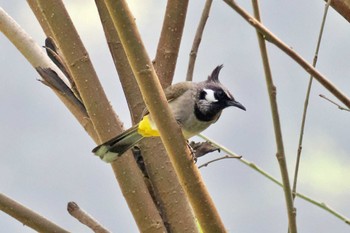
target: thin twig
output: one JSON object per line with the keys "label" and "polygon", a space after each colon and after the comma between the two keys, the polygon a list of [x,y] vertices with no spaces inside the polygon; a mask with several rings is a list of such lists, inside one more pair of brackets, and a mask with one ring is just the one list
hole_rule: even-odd
{"label": "thin twig", "polygon": [[107,233],[111,232],[104,227],[96,220],[90,215],[82,209],[74,202],[69,202],[67,206],[67,210],[71,216],[72,216],[78,220],[80,222],[90,228],[93,232],[98,233]]}
{"label": "thin twig", "polygon": [[188,69],[187,70],[186,81],[192,81],[193,79],[193,75],[195,63],[198,51],[199,45],[200,45],[205,26],[207,21],[212,3],[213,0],[206,0],[206,1],[201,17],[195,36],[189,57]]}
{"label": "thin twig", "polygon": [[23,224],[39,232],[49,232],[66,233],[70,232],[52,222],[28,208],[17,202],[11,199],[5,195],[0,193],[0,210],[11,216],[16,219]]}
{"label": "thin twig", "polygon": [[[284,148],[282,132],[279,114],[277,101],[276,94],[276,88],[273,81],[272,74],[270,68],[264,36],[257,30],[257,35],[261,54],[265,75],[266,84],[270,101],[271,110],[275,136],[277,150],[276,155],[280,169],[283,185],[285,199],[287,210],[289,225],[289,233],[297,233],[297,227],[295,213],[295,209],[293,205],[292,193],[289,179],[285,153]],[[258,1],[256,0],[252,0],[255,18],[260,22],[260,15]]]}
{"label": "thin twig", "polygon": [[[331,208],[327,205],[322,202],[317,201],[303,194],[296,192],[296,196],[310,203],[319,207],[324,210],[325,210],[333,215],[337,218],[346,223],[350,225],[350,219],[336,211]],[[259,173],[274,183],[281,187],[284,185],[270,174],[252,162],[244,158],[242,158],[238,160],[238,161],[251,168]],[[237,157],[238,155],[232,151],[209,138],[201,134],[197,135],[207,141],[208,141],[219,148],[224,152],[232,156]]]}
{"label": "thin twig", "polygon": [[321,94],[319,95],[322,99],[323,98],[328,101],[335,105],[341,110],[350,111],[350,109],[346,108],[345,108],[334,101],[325,96]]}
{"label": "thin twig", "polygon": [[228,159],[241,159],[242,157],[243,156],[230,155],[226,155],[221,157],[220,157],[209,161],[197,167],[199,168],[199,169],[203,167],[207,167],[210,164],[221,160]]}
{"label": "thin twig", "polygon": [[[302,150],[303,139],[305,126],[307,112],[308,106],[311,90],[312,85],[313,77],[314,76],[310,75],[307,91],[304,104],[304,108],[303,113],[301,127],[300,131],[298,147],[297,152],[296,163],[294,172],[293,189],[292,187],[293,198],[294,200],[297,186],[298,173],[299,171],[300,161]],[[318,56],[319,51],[323,33],[324,28],[327,16],[328,9],[330,4],[331,0],[328,0],[328,1],[325,6],[324,13],[322,21],[318,38],[317,44],[313,61],[313,67],[316,67]]]}
{"label": "thin twig", "polygon": [[224,0],[228,5],[240,15],[249,23],[261,33],[263,34],[265,39],[274,44],[295,61],[307,72],[311,75],[322,85],[344,104],[350,108],[350,99],[330,81],[317,70],[297,53],[293,50],[281,40],[267,29],[266,27],[253,17],[246,11],[244,9],[237,5],[235,1],[231,0]]}

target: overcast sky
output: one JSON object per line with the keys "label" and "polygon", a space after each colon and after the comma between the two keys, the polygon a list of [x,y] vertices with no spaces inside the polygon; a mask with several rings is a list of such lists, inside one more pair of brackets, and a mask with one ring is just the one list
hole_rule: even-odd
{"label": "overcast sky", "polygon": [[[67,214],[66,203],[74,200],[113,232],[137,232],[137,228],[122,196],[110,167],[91,154],[91,150],[95,145],[83,129],[50,89],[38,82],[38,74],[2,33],[0,39],[0,66],[1,70],[0,101],[0,191],[29,207],[72,232],[91,232]],[[237,100],[247,108],[246,112],[234,108],[226,109],[220,120],[204,134],[258,165],[280,180],[280,175],[275,153],[275,144],[268,98],[255,31],[222,1],[214,1],[197,59],[193,81],[203,81],[217,65],[224,64],[220,79],[232,92]],[[305,134],[298,189],[302,193],[327,204],[346,216],[350,217],[350,114],[340,110],[317,95],[323,94],[334,100],[333,96],[315,81],[311,95]],[[287,219],[282,189],[243,164],[236,160],[223,160],[200,170],[202,175],[229,232],[287,232]],[[276,1],[261,1],[261,16],[266,26],[276,35],[308,60],[312,61],[324,7],[323,0]],[[303,105],[309,75],[276,47],[269,44],[268,49],[274,80],[277,87],[277,94],[290,177],[293,173]],[[93,1],[66,0],[66,6],[85,45],[112,105],[127,127],[131,125],[129,114]],[[331,8],[327,20],[317,68],[350,97],[350,24]],[[131,7],[150,56],[155,56],[166,1],[146,0],[132,0]],[[302,200],[296,200],[298,232],[349,232],[350,227],[325,211]],[[204,1],[191,1],[178,60],[174,82],[184,81],[191,46]],[[0,4],[40,45],[44,44],[45,37],[37,21],[26,2],[21,0],[0,0]],[[6,229],[6,233],[35,232],[0,211],[0,229]],[[213,153],[198,161],[198,164],[225,154]],[[250,1],[237,1],[242,5],[251,12]]]}

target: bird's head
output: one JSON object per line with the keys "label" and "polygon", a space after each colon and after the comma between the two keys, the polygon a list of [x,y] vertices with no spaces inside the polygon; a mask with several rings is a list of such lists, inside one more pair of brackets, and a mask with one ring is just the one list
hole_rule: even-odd
{"label": "bird's head", "polygon": [[246,109],[242,104],[235,100],[233,96],[227,88],[221,84],[218,77],[221,69],[223,68],[223,64],[215,68],[212,73],[205,82],[203,82],[199,89],[197,94],[197,98],[195,110],[198,119],[206,121],[210,121],[216,118],[218,114],[220,114],[222,110],[229,106],[233,106],[241,109],[246,111]]}

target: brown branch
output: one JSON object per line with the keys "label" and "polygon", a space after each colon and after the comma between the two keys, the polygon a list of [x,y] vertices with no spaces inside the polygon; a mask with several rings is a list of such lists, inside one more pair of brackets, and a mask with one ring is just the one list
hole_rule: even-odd
{"label": "brown branch", "polygon": [[[167,156],[166,151],[159,138],[144,139],[140,144],[141,149],[148,175],[152,184],[155,196],[162,212],[163,219],[169,224],[168,227],[169,232],[179,232],[196,231],[196,224],[194,220],[192,209],[177,176],[169,157]],[[157,53],[153,65],[163,87],[169,86],[172,81],[179,51],[184,25],[187,12],[188,0],[182,1],[168,0],[160,37],[158,44]]]}
{"label": "brown branch", "polygon": [[11,216],[16,219],[23,224],[39,232],[46,232],[65,233],[70,232],[64,229],[52,222],[28,208],[19,203],[0,193],[0,210]]}
{"label": "brown branch", "polygon": [[[4,34],[16,47],[34,68],[37,69],[38,67],[45,68],[49,68],[55,72],[63,81],[65,75],[55,65],[48,57],[43,51],[41,47],[27,34],[14,20],[1,9],[0,12],[0,18],[1,16],[0,24],[1,30]],[[91,121],[85,111],[81,111],[81,106],[77,105],[69,100],[66,95],[54,89],[53,90],[59,98],[71,112],[92,138],[98,138],[95,132]]]}
{"label": "brown branch", "polygon": [[129,10],[126,1],[118,0],[116,1],[107,1],[107,6],[111,14],[124,48],[148,109],[159,130],[163,143],[173,164],[180,181],[191,203],[196,216],[204,232],[226,232],[226,231],[211,198],[206,189],[198,171],[193,163],[192,159],[180,129],[173,116],[168,105],[163,91],[151,62],[144,47],[132,15]]}
{"label": "brown branch", "polygon": [[[69,64],[68,68],[76,85],[85,107],[92,122],[95,127],[86,129],[97,133],[93,138],[97,144],[104,141],[122,132],[122,124],[112,109],[105,95],[90,61],[87,53],[61,1],[32,0],[28,0],[29,4],[34,11],[45,32],[54,39],[59,49],[60,53],[66,64]],[[154,204],[146,185],[142,174],[138,168],[136,163],[130,152],[124,156],[111,164],[120,187],[139,228],[143,232],[155,232],[155,228],[164,233],[164,226],[158,211]]]}
{"label": "brown branch", "polygon": [[186,81],[192,81],[193,79],[193,75],[195,63],[198,52],[199,46],[201,42],[205,26],[208,18],[212,3],[212,0],[206,0],[206,2],[204,8],[202,12],[201,18],[199,23],[197,29],[189,57],[189,61],[186,78]]}
{"label": "brown branch", "polygon": [[80,222],[85,225],[93,231],[93,232],[98,233],[107,233],[111,232],[104,227],[96,220],[82,209],[74,202],[69,202],[67,206],[67,210],[71,216],[72,216],[78,220]]}
{"label": "brown branch", "polygon": [[100,18],[104,31],[107,43],[115,65],[128,105],[131,115],[133,123],[137,123],[140,119],[145,106],[143,101],[142,96],[130,66],[118,34],[114,26],[113,22],[106,6],[104,0],[95,0],[96,5],[99,13]]}
{"label": "brown branch", "polygon": [[169,86],[172,82],[175,69],[183,31],[184,26],[187,13],[188,0],[168,0],[165,13],[164,20],[160,37],[158,44],[156,56],[153,63],[154,68],[159,78],[163,88]]}
{"label": "brown branch", "polygon": [[[159,139],[145,140],[139,145],[142,151],[143,162],[146,167],[147,175],[151,183],[150,187],[151,191],[154,195],[154,201],[157,205],[168,230],[171,232],[182,232],[191,231],[190,224],[196,231],[192,210],[177,177],[169,158],[166,154],[165,150]],[[99,0],[95,0],[101,18],[101,22],[103,26],[108,44],[127,100],[134,124],[138,122],[144,109],[144,104],[141,93],[134,76],[119,37],[108,12],[104,1]]]}
{"label": "brown branch", "polygon": [[[279,165],[282,178],[285,199],[287,210],[289,225],[289,233],[297,233],[297,228],[295,212],[292,195],[289,177],[288,174],[288,170],[284,148],[282,133],[277,101],[276,94],[276,88],[273,82],[272,74],[270,68],[266,45],[263,35],[257,30],[257,35],[264,69],[267,88],[270,101],[271,110],[275,136],[277,150],[276,155]],[[254,14],[257,20],[261,22],[260,17],[259,6],[257,0],[252,0],[254,12]]]}
{"label": "brown branch", "polygon": [[224,0],[228,5],[240,15],[257,30],[264,36],[264,38],[278,47],[295,61],[307,72],[311,75],[323,86],[329,91],[338,99],[348,107],[350,108],[350,99],[342,92],[330,81],[317,70],[297,53],[293,50],[276,36],[267,29],[263,24],[258,21],[243,9],[237,5],[235,1],[231,0]]}
{"label": "brown branch", "polygon": [[[332,0],[331,2],[331,6],[341,15],[349,22],[350,22],[350,0]],[[323,1],[328,1],[326,0],[325,0]]]}

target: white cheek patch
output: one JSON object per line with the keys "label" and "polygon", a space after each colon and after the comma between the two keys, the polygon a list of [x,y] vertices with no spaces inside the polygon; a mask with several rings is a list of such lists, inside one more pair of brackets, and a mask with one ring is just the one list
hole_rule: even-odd
{"label": "white cheek patch", "polygon": [[209,102],[217,102],[219,101],[215,98],[214,93],[214,91],[210,89],[204,89],[204,90],[206,93],[205,99]]}

